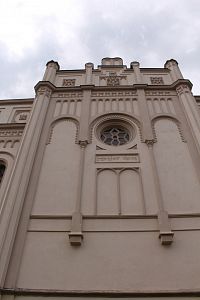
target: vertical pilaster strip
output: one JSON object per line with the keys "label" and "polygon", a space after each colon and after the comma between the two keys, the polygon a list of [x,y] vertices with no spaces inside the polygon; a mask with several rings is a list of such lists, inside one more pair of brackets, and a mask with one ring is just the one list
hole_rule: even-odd
{"label": "vertical pilaster strip", "polygon": [[149,151],[154,181],[155,188],[158,207],[158,216],[159,232],[160,230],[159,237],[163,245],[170,244],[172,243],[173,239],[173,233],[171,230],[168,215],[168,213],[164,210],[163,199],[160,186],[159,178],[153,151],[154,138],[153,133],[151,121],[148,110],[146,100],[144,89],[138,89],[137,94],[138,92],[138,101],[142,123],[142,129],[141,127],[142,135],[142,140],[147,144]]}
{"label": "vertical pilaster strip", "polygon": [[122,208],[121,199],[121,195],[120,180],[120,170],[116,170],[117,182],[117,190],[118,200],[117,198],[118,204],[118,214],[121,215],[122,213]]}
{"label": "vertical pilaster strip", "polygon": [[18,275],[19,270],[21,263],[21,259],[23,251],[24,246],[26,239],[25,239],[30,218],[31,211],[37,188],[39,177],[40,171],[42,166],[43,156],[46,148],[45,147],[49,138],[49,131],[51,122],[53,118],[53,114],[55,109],[56,102],[51,99],[46,115],[38,146],[29,182],[22,211],[18,227],[10,261],[9,266],[6,277],[5,284],[5,288],[14,289],[16,286]]}
{"label": "vertical pilaster strip", "polygon": [[191,135],[191,130],[188,122],[188,117],[186,117],[185,112],[183,107],[180,103],[180,99],[177,99],[177,97],[174,97],[173,102],[176,113],[179,117],[179,119],[181,123],[181,127],[183,131],[184,137],[185,141],[186,140],[188,148],[189,149],[191,158],[193,162],[194,167],[196,171],[199,181],[200,183],[200,163],[199,154],[200,156],[198,144],[195,138],[193,132]]}
{"label": "vertical pilaster strip", "polygon": [[153,149],[154,140],[147,140],[146,143],[148,147],[149,151],[152,169],[155,187],[157,201],[158,207],[158,221],[160,233],[159,232],[159,237],[163,245],[168,245],[172,243],[173,241],[173,237],[174,233],[171,230],[170,224],[167,211],[164,210],[164,206],[162,194],[160,186],[159,178],[156,164]]}
{"label": "vertical pilaster strip", "polygon": [[71,230],[69,234],[69,237],[71,245],[81,245],[82,239],[83,239],[82,228],[82,223],[81,204],[82,194],[83,180],[84,172],[85,152],[85,148],[87,144],[87,143],[85,140],[84,142],[80,142],[80,152],[81,150],[80,157],[79,175],[78,184],[78,189],[76,202],[75,206],[75,210],[72,216],[72,219]]}
{"label": "vertical pilaster strip", "polygon": [[86,88],[83,92],[82,108],[80,120],[80,128],[79,135],[78,140],[79,138],[80,152],[80,159],[79,176],[78,185],[77,189],[78,189],[77,197],[75,206],[75,210],[72,216],[71,230],[69,234],[69,238],[71,245],[77,246],[81,245],[83,237],[82,230],[82,219],[81,204],[82,200],[83,182],[84,176],[85,154],[85,150],[87,145],[89,141],[89,125],[90,109],[91,89],[87,87]]}
{"label": "vertical pilaster strip", "polygon": [[31,117],[24,133],[15,163],[8,187],[3,199],[4,205],[4,213],[1,219],[0,251],[0,286],[3,286],[12,249],[21,213],[30,176],[34,159],[38,144],[44,121],[48,107],[51,94],[51,90],[47,85],[39,88],[38,92],[38,96],[33,109]]}
{"label": "vertical pilaster strip", "polygon": [[176,90],[178,95],[180,105],[181,105],[183,111],[186,118],[191,131],[193,137],[197,146],[199,154],[200,154],[200,113],[199,115],[197,104],[196,104],[192,94],[187,85],[181,84],[183,85],[178,86]]}
{"label": "vertical pilaster strip", "polygon": [[45,73],[43,77],[43,81],[48,81],[54,84],[55,79],[56,77],[56,73],[59,69],[60,67],[58,63],[52,60],[48,62],[47,61]]}
{"label": "vertical pilaster strip", "polygon": [[141,130],[142,134],[142,139],[145,143],[146,140],[152,140],[153,138],[153,132],[151,124],[151,122],[147,106],[147,104],[144,89],[138,89],[137,91],[138,97],[138,101],[139,109],[141,117],[142,122],[142,126]]}
{"label": "vertical pilaster strip", "polygon": [[167,61],[166,62],[164,66],[164,67],[169,69],[170,70],[170,74],[172,81],[177,81],[179,79],[183,79],[183,77],[178,65],[178,62],[176,60],[172,59],[171,59]]}
{"label": "vertical pilaster strip", "polygon": [[82,106],[80,120],[80,126],[79,137],[79,141],[89,141],[89,125],[90,111],[91,93],[91,88],[92,87],[89,86],[85,87],[83,93]]}
{"label": "vertical pilaster strip", "polygon": [[130,66],[134,71],[136,83],[140,83],[139,84],[143,83],[143,82],[140,70],[140,66],[139,62],[135,61],[133,62],[131,62]]}
{"label": "vertical pilaster strip", "polygon": [[140,183],[140,187],[142,198],[142,202],[143,214],[146,215],[146,206],[144,194],[144,191],[142,179],[142,175],[141,168],[137,169],[137,170],[139,177]]}
{"label": "vertical pilaster strip", "polygon": [[94,68],[94,67],[93,63],[86,63],[85,66],[86,75],[85,73],[86,78],[85,76],[85,81],[86,85],[91,85],[92,83],[92,71]]}

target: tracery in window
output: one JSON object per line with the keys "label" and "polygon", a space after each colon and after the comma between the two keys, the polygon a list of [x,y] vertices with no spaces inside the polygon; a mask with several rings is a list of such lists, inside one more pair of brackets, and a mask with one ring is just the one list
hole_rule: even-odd
{"label": "tracery in window", "polygon": [[130,138],[129,132],[128,132],[127,128],[122,127],[118,126],[108,126],[110,127],[105,127],[101,132],[101,139],[104,143],[112,146],[116,146],[123,145],[129,142]]}
{"label": "tracery in window", "polygon": [[6,167],[4,163],[0,161],[0,185],[1,183],[2,182]]}

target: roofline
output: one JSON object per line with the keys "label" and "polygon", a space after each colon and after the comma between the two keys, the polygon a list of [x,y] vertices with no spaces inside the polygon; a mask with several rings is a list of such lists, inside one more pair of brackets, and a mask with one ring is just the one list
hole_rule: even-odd
{"label": "roofline", "polygon": [[[134,68],[127,68],[127,66],[125,65],[116,66],[114,65],[99,65],[98,68],[94,68],[93,71],[93,72],[100,71],[100,69],[114,69],[114,68],[119,69],[121,68],[125,70],[123,71],[130,71],[134,72],[133,69]],[[140,68],[140,71],[143,72],[161,72],[168,73],[171,71],[167,68]],[[59,70],[58,69],[57,74],[62,73],[66,73],[64,72],[71,73],[85,73],[85,69],[70,69],[72,70],[66,69],[62,69],[64,70]]]}
{"label": "roofline", "polygon": [[30,103],[32,104],[34,100],[34,98],[16,98],[14,99],[0,99],[0,105],[3,104],[9,104],[18,103],[19,105],[19,102],[30,104]]}

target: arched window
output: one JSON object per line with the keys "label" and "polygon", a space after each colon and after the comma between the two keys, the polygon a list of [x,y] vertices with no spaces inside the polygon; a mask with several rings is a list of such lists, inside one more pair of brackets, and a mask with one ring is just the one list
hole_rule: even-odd
{"label": "arched window", "polygon": [[0,185],[1,183],[2,182],[6,167],[5,163],[2,161],[0,161]]}

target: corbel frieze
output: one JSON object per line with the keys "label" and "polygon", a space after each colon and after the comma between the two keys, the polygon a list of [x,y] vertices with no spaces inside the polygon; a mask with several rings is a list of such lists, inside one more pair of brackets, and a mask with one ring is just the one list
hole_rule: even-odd
{"label": "corbel frieze", "polygon": [[19,143],[23,134],[24,129],[25,125],[13,124],[6,125],[4,124],[0,125],[0,148],[13,148],[16,143]]}

